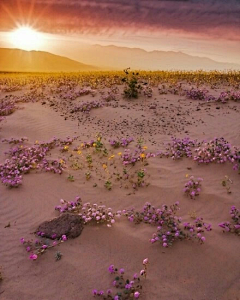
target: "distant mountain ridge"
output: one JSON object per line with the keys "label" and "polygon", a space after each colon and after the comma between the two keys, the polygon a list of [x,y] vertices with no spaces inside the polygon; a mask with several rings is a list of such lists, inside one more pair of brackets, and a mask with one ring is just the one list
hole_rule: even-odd
{"label": "distant mountain ridge", "polygon": [[62,56],[57,55],[42,51],[27,51],[19,49],[0,48],[0,71],[15,72],[67,72],[90,71],[95,71],[99,68],[90,65],[84,64]]}
{"label": "distant mountain ridge", "polygon": [[[81,60],[85,63],[91,63],[99,67],[103,66],[112,69],[122,69],[129,65],[132,69],[153,70],[201,70],[199,69],[208,70],[222,70],[231,69],[240,70],[240,64],[218,62],[206,57],[191,56],[182,52],[164,51],[155,50],[149,52],[143,49],[137,48],[133,48],[121,47],[113,45],[106,46],[98,45],[92,45],[87,48],[79,49],[78,53]],[[78,56],[74,58],[78,60]]]}
{"label": "distant mountain ridge", "polygon": [[107,46],[95,45],[87,45],[87,46],[75,49],[68,53],[68,57],[73,57],[73,59],[42,51],[27,51],[18,49],[0,48],[0,71],[17,72],[72,72],[110,70],[122,70],[128,67],[137,70],[184,70],[188,71],[201,70],[217,70],[221,71],[226,70],[240,70],[240,65],[231,63],[227,63],[217,62],[209,58],[193,56],[180,52],[168,51],[170,52],[154,50],[149,52],[143,49],[135,48],[120,47],[112,45]]}

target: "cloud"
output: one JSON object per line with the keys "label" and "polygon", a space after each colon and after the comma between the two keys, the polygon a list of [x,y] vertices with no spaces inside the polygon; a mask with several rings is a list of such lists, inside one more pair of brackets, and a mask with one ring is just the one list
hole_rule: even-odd
{"label": "cloud", "polygon": [[116,32],[119,31],[126,35],[130,32],[136,32],[147,31],[151,33],[176,31],[186,35],[206,36],[227,39],[240,40],[240,1],[236,0],[138,0],[34,0],[20,0],[16,1],[10,0],[2,0],[0,8],[0,18],[3,24],[0,30],[13,26],[13,22],[35,24],[43,31],[57,33],[74,33],[104,35],[112,35]]}

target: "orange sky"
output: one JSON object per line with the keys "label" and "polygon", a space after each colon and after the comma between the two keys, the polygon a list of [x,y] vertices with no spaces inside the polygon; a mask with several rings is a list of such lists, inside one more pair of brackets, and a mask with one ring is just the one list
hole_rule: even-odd
{"label": "orange sky", "polygon": [[8,38],[8,33],[19,26],[28,25],[45,34],[45,42],[38,46],[38,50],[43,50],[63,55],[69,55],[65,45],[67,41],[68,46],[77,50],[83,43],[107,45],[111,44],[129,47],[135,47],[152,50],[181,51],[188,54],[209,57],[219,61],[233,62],[240,63],[240,2],[236,0],[177,0],[160,0],[156,1],[152,0],[60,0],[1,0],[0,9],[0,47],[15,47]]}

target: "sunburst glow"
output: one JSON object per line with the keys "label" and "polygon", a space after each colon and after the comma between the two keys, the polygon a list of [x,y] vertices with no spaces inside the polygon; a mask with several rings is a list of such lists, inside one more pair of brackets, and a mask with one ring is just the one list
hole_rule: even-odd
{"label": "sunburst glow", "polygon": [[43,34],[35,30],[30,27],[19,27],[19,28],[11,32],[10,39],[11,43],[16,47],[25,50],[38,50],[44,43],[44,39]]}

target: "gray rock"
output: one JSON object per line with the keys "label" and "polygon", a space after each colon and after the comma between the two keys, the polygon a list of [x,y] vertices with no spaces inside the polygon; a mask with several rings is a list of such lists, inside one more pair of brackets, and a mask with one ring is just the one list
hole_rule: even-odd
{"label": "gray rock", "polygon": [[65,235],[69,238],[74,238],[78,237],[81,233],[84,227],[83,222],[81,216],[68,213],[65,213],[60,216],[49,221],[46,221],[39,225],[37,232],[43,232],[45,237],[50,238],[55,234],[57,236],[54,238],[59,238],[63,235]]}

